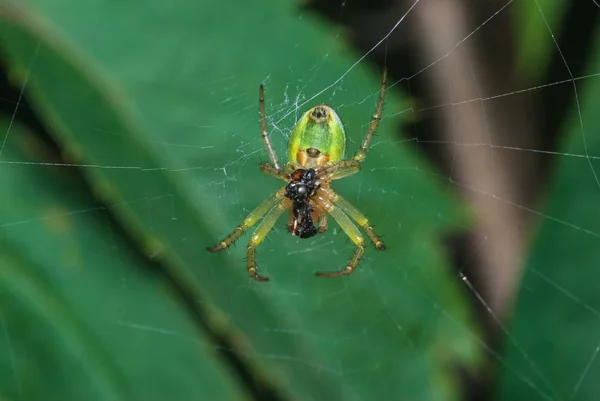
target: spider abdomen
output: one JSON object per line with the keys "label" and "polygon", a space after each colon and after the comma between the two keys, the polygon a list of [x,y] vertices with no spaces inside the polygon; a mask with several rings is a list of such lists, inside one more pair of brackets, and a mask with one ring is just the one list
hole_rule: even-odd
{"label": "spider abdomen", "polygon": [[343,159],[345,150],[345,134],[343,125],[340,118],[334,110],[325,105],[319,105],[305,112],[293,128],[290,138],[288,150],[288,158],[290,163],[306,168],[312,168],[320,166],[328,162],[336,162]]}

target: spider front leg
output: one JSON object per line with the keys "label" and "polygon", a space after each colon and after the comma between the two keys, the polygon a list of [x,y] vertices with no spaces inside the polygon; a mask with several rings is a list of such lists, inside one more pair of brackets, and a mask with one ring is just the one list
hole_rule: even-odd
{"label": "spider front leg", "polygon": [[273,166],[278,170],[281,170],[278,159],[273,146],[271,142],[267,128],[265,107],[264,96],[264,88],[261,83],[259,90],[259,100],[260,116],[261,132],[261,136],[266,147]]}
{"label": "spider front leg", "polygon": [[353,159],[358,161],[362,163],[366,157],[373,136],[378,126],[381,119],[383,104],[385,96],[387,73],[387,68],[383,68],[382,81],[376,111],[371,120],[368,131],[361,145]]}
{"label": "spider front leg", "polygon": [[344,160],[332,163],[323,167],[320,173],[323,177],[330,181],[343,178],[353,174],[359,171],[369,149],[372,138],[378,126],[381,119],[383,104],[385,96],[387,73],[387,68],[384,68],[382,76],[382,82],[375,114],[372,117],[367,133],[356,154],[352,159]]}

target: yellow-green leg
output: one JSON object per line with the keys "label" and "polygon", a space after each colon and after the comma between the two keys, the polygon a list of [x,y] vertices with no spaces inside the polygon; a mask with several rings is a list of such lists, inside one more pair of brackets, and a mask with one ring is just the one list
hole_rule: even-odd
{"label": "yellow-green leg", "polygon": [[288,181],[288,174],[284,173],[284,171],[282,170],[277,169],[270,164],[266,162],[261,162],[260,165],[261,172],[267,175],[286,181]]}
{"label": "yellow-green leg", "polygon": [[320,176],[329,181],[331,181],[347,177],[360,171],[361,161],[357,160],[349,159],[351,160],[343,160],[332,164],[323,168],[319,172]]}
{"label": "yellow-green leg", "polygon": [[257,272],[255,257],[256,259],[256,251],[255,249],[262,241],[271,230],[277,220],[282,214],[283,212],[291,206],[291,201],[288,199],[282,199],[267,213],[252,235],[250,240],[247,245],[247,267],[249,275],[254,279],[258,281],[268,281],[269,278],[259,275]]}
{"label": "yellow-green leg", "polygon": [[319,221],[319,224],[318,233],[322,233],[326,231],[328,226],[327,215],[328,217],[327,213],[323,213]]}
{"label": "yellow-green leg", "polygon": [[241,224],[236,227],[232,233],[231,233],[221,241],[216,246],[207,248],[208,251],[213,252],[218,252],[230,246],[251,227],[253,226],[279,202],[284,198],[285,188],[282,188],[268,198],[246,217]]}
{"label": "yellow-green leg", "polygon": [[382,81],[376,111],[372,116],[368,131],[359,149],[353,159],[362,162],[366,158],[368,149],[370,148],[370,144],[373,136],[378,126],[381,119],[382,113],[383,104],[385,96],[386,85],[387,75],[387,68],[384,68],[382,76]]}
{"label": "yellow-green leg", "polygon": [[354,206],[329,188],[323,188],[321,189],[332,202],[364,229],[367,235],[376,248],[377,249],[382,251],[386,249],[385,245],[379,236],[375,233],[373,228],[367,217],[363,214]]}
{"label": "yellow-green leg", "polygon": [[387,73],[387,69],[384,68],[382,76],[382,81],[377,106],[376,110],[371,119],[368,130],[355,156],[351,159],[338,162],[329,167],[326,167],[325,170],[332,170],[325,175],[331,180],[343,178],[359,171],[362,163],[366,158],[373,137],[381,119],[386,87]]}
{"label": "yellow-green leg", "polygon": [[322,277],[337,277],[350,274],[354,271],[363,255],[365,247],[364,244],[364,240],[358,228],[342,210],[334,205],[328,204],[328,213],[333,217],[347,235],[354,243],[357,246],[347,266],[342,271],[328,272],[317,272],[316,275]]}
{"label": "yellow-green leg", "polygon": [[264,144],[267,149],[269,156],[274,167],[279,170],[280,168],[279,162],[273,146],[271,142],[267,128],[265,107],[264,94],[264,89],[263,85],[260,85],[259,90],[259,102],[260,116],[261,134]]}

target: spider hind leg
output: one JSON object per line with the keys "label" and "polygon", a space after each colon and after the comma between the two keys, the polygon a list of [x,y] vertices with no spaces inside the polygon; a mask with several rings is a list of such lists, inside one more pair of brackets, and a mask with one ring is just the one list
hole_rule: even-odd
{"label": "spider hind leg", "polygon": [[356,246],[355,250],[349,262],[343,270],[328,272],[316,272],[315,275],[321,277],[337,277],[351,274],[356,268],[364,253],[365,247],[363,238],[357,227],[343,211],[332,204],[328,201],[324,200],[327,206],[329,212],[349,238],[353,241]]}
{"label": "spider hind leg", "polygon": [[277,220],[290,205],[290,201],[283,197],[276,205],[271,208],[257,227],[251,237],[247,245],[247,270],[249,275],[256,281],[269,281],[269,278],[261,276],[257,273],[256,258],[256,248],[271,230]]}
{"label": "spider hind leg", "polygon": [[229,247],[238,239],[250,228],[260,221],[276,204],[282,200],[284,196],[285,188],[283,188],[273,194],[262,203],[247,216],[231,233],[220,241],[217,245],[206,248],[210,252],[218,252]]}
{"label": "spider hind leg", "polygon": [[334,277],[338,277],[351,274],[354,271],[363,255],[365,249],[364,245],[360,245],[356,247],[356,248],[349,262],[343,270],[330,272],[316,272],[315,275],[319,277],[326,277],[330,278]]}
{"label": "spider hind leg", "polygon": [[375,233],[373,226],[367,217],[356,208],[356,207],[329,188],[323,188],[322,193],[323,191],[329,200],[362,227],[365,231],[367,236],[371,241],[377,250],[384,251],[386,247],[380,236]]}

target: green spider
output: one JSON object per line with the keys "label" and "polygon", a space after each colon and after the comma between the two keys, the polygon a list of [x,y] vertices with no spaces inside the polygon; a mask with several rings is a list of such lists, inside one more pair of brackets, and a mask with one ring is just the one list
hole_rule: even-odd
{"label": "green spider", "polygon": [[[351,159],[344,159],[345,145],[345,134],[343,124],[335,111],[326,105],[319,105],[307,111],[296,124],[292,131],[288,147],[288,163],[281,168],[267,131],[263,84],[260,87],[259,94],[261,134],[272,164],[264,162],[259,166],[263,173],[285,181],[287,185],[270,196],[244,219],[231,233],[215,246],[206,249],[211,252],[218,252],[230,246],[251,227],[262,219],[247,245],[247,269],[250,276],[257,281],[268,281],[269,279],[258,274],[255,260],[256,248],[271,230],[277,220],[286,210],[290,209],[287,228],[289,232],[302,238],[308,238],[327,230],[327,215],[331,215],[356,246],[354,253],[344,270],[332,272],[317,272],[316,275],[322,277],[336,277],[351,274],[355,269],[363,255],[365,248],[365,243],[362,235],[352,220],[362,227],[377,250],[385,250],[385,246],[367,218],[354,206],[334,192],[330,187],[331,181],[349,176],[359,171],[362,163],[366,157],[372,138],[380,120],[385,94],[387,70],[384,69],[379,97],[376,111],[371,120],[368,131],[355,156]],[[318,221],[318,229],[314,223]]]}

